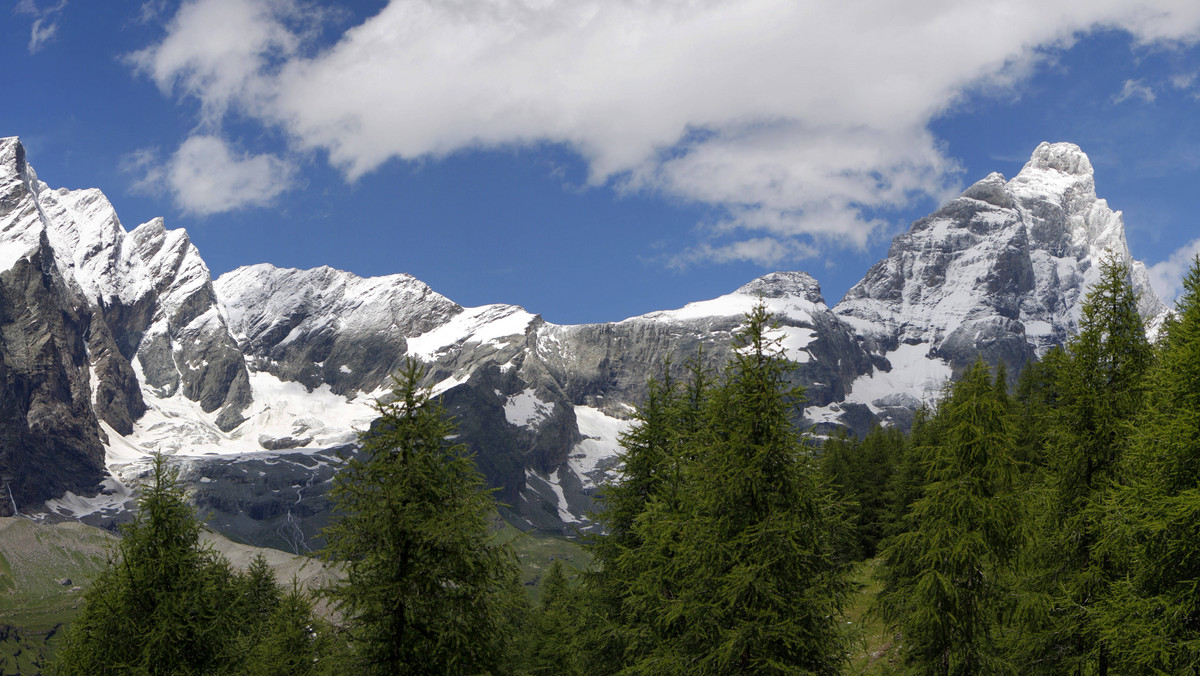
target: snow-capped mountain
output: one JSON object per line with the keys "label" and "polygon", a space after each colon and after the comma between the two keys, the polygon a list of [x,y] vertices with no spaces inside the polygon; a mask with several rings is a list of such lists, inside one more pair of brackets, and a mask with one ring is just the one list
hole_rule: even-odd
{"label": "snow-capped mountain", "polygon": [[1042,142],[1022,170],[1008,182],[998,172],[989,175],[894,239],[887,258],[872,267],[833,309],[889,362],[891,370],[872,373],[852,383],[848,401],[866,405],[877,412],[904,397],[931,399],[951,374],[969,365],[979,353],[992,364],[1004,361],[1013,380],[1026,360],[1038,357],[1076,332],[1084,293],[1099,276],[1099,262],[1108,254],[1130,267],[1132,284],[1141,297],[1140,310],[1154,333],[1169,311],[1151,288],[1145,265],[1133,259],[1125,239],[1122,215],[1096,196],[1093,169],[1086,155],[1075,144]]}
{"label": "snow-capped mountain", "polygon": [[[324,492],[338,465],[373,417],[372,402],[389,390],[390,375],[410,356],[427,364],[427,381],[460,424],[458,439],[470,447],[513,522],[526,528],[587,529],[593,494],[612,474],[622,434],[649,378],[670,358],[677,369],[702,346],[710,367],[723,364],[743,314],[761,299],[781,322],[778,336],[797,366],[791,377],[808,391],[807,425],[842,425],[861,431],[877,420],[901,424],[977,351],[1008,364],[1011,372],[1074,332],[1081,298],[1105,250],[1131,263],[1120,216],[1095,197],[1091,165],[1075,145],[1045,143],[1011,182],[993,173],[895,239],[890,253],[831,310],[814,278],[802,272],[774,272],[716,299],[607,324],[557,326],[515,305],[463,308],[407,274],[366,279],[334,269],[290,270],[255,264],[214,279],[185,233],[155,220],[127,232],[100,191],[51,189],[29,168],[18,140],[0,138],[0,442],[0,477],[9,493],[0,510],[94,518],[119,514],[152,450],[178,458],[210,523],[256,544],[302,549],[328,518]],[[1134,282],[1143,292],[1143,312],[1154,320],[1166,311],[1147,285],[1144,267],[1133,261]]]}

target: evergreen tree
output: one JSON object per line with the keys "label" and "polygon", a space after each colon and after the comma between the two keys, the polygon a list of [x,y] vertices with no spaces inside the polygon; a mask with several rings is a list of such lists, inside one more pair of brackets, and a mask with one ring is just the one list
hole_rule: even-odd
{"label": "evergreen tree", "polygon": [[[879,549],[885,549],[890,539],[909,529],[908,515],[914,503],[921,497],[925,486],[930,480],[927,469],[931,461],[929,457],[932,450],[940,447],[943,439],[944,417],[938,415],[935,407],[924,405],[915,412],[912,427],[899,450],[895,468],[885,487],[887,510]],[[944,394],[949,395],[948,386]]]}
{"label": "evergreen tree", "polygon": [[200,543],[200,523],[185,500],[176,469],[170,467],[163,455],[154,455],[152,482],[143,488],[133,522],[127,525],[107,568],[100,573],[86,593],[83,611],[71,624],[56,658],[54,672],[62,675],[236,673],[242,660],[240,633],[248,619],[238,596],[247,583],[234,574],[225,558]]}
{"label": "evergreen tree", "polygon": [[328,627],[314,615],[313,602],[293,578],[291,589],[287,594],[276,594],[276,600],[264,622],[260,639],[255,644],[251,652],[244,672],[250,676],[306,676],[328,673],[337,673],[327,664],[332,650],[332,639]]}
{"label": "evergreen tree", "polygon": [[1053,424],[1051,417],[1059,404],[1058,384],[1067,361],[1067,354],[1061,346],[1054,346],[1039,361],[1028,361],[1020,374],[1013,399],[1016,412],[1016,423],[1014,435],[1017,459],[1031,475],[1036,475],[1045,468],[1049,460],[1047,450],[1049,434]]}
{"label": "evergreen tree", "polygon": [[703,425],[687,436],[686,448],[680,453],[682,489],[666,498],[652,499],[633,526],[642,543],[633,570],[638,573],[631,598],[646,623],[648,652],[637,654],[629,669],[634,673],[837,673],[845,660],[845,645],[837,622],[847,592],[846,565],[835,556],[846,536],[843,520],[830,494],[817,482],[817,471],[791,420],[803,394],[786,380],[794,365],[783,357],[764,306],[760,304],[747,316],[746,324],[736,337],[734,357],[704,411]]}
{"label": "evergreen tree", "polygon": [[998,396],[985,363],[979,360],[963,374],[939,409],[940,427],[936,446],[926,449],[929,480],[905,517],[907,530],[893,538],[883,555],[885,584],[877,600],[882,618],[901,629],[905,660],[927,674],[1002,673],[1008,669],[996,647],[995,630],[1007,601],[1013,558],[1020,542],[1021,500],[1013,489],[1016,473],[1008,409]]}
{"label": "evergreen tree", "polygon": [[411,359],[395,379],[390,402],[377,402],[378,421],[361,438],[362,451],[337,474],[330,495],[339,516],[323,533],[327,543],[322,556],[343,566],[347,576],[329,592],[348,622],[347,634],[353,649],[354,670],[363,674],[474,673],[498,668],[504,657],[511,586],[516,566],[510,550],[492,542],[487,519],[495,504],[464,447],[448,442],[455,429],[440,405],[419,385],[424,369]]}
{"label": "evergreen tree", "polygon": [[238,576],[237,595],[235,612],[243,618],[245,632],[250,635],[251,642],[255,641],[257,631],[263,627],[283,598],[282,591],[277,582],[274,571],[270,566],[263,554],[259,553],[254,557],[245,573]]}
{"label": "evergreen tree", "polygon": [[583,652],[577,644],[577,638],[584,627],[577,622],[580,603],[576,588],[572,587],[561,561],[556,559],[541,584],[541,597],[539,606],[534,610],[532,626],[523,629],[532,638],[526,646],[527,656],[524,672],[531,674],[561,675],[597,673],[595,666],[580,659]]}
{"label": "evergreen tree", "polygon": [[1176,311],[1179,318],[1172,325],[1149,376],[1146,402],[1136,424],[1128,451],[1121,464],[1121,485],[1114,489],[1107,506],[1100,551],[1127,567],[1125,573],[1114,583],[1100,610],[1101,636],[1111,653],[1114,670],[1123,673],[1194,673],[1200,669],[1200,529],[1200,259],[1196,260],[1186,278]]}
{"label": "evergreen tree", "polygon": [[1142,406],[1145,376],[1153,357],[1137,307],[1137,297],[1128,279],[1128,268],[1109,256],[1100,265],[1101,279],[1089,290],[1082,308],[1079,334],[1070,341],[1061,360],[1054,364],[1054,404],[1035,417],[1043,424],[1050,472],[1046,495],[1046,509],[1040,523],[1024,597],[1031,622],[1027,639],[1018,644],[1025,657],[1025,672],[1065,673],[1107,673],[1109,660],[1095,617],[1095,606],[1107,596],[1110,581],[1117,575],[1112,563],[1097,553],[1104,502],[1116,478],[1117,465],[1126,447],[1133,419]]}
{"label": "evergreen tree", "polygon": [[669,520],[679,509],[683,467],[690,459],[693,439],[702,426],[711,390],[711,377],[703,365],[702,352],[686,361],[687,380],[679,382],[670,375],[670,362],[663,365],[661,378],[649,380],[646,398],[636,412],[633,426],[622,438],[620,479],[607,485],[601,499],[602,509],[596,516],[606,534],[588,539],[596,567],[584,577],[584,589],[577,597],[583,618],[577,641],[587,658],[587,669],[594,673],[613,673],[659,644],[664,638],[650,629],[650,619],[661,607],[664,598],[673,597],[678,581],[669,576],[663,562],[671,557],[671,550],[646,547],[635,526],[648,510]]}
{"label": "evergreen tree", "polygon": [[894,428],[885,428],[875,425],[862,440],[851,437],[844,431],[829,437],[822,446],[820,462],[822,471],[845,509],[847,517],[854,520],[856,533],[850,555],[853,559],[869,559],[876,555],[878,546],[891,527],[892,515],[895,511],[894,494],[890,491],[899,463],[904,456],[906,443],[903,433]]}

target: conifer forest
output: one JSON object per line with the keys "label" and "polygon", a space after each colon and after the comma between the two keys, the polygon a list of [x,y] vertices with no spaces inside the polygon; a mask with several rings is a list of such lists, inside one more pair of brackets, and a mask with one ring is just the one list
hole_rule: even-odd
{"label": "conifer forest", "polygon": [[57,674],[931,674],[1179,674],[1200,672],[1200,260],[1187,277],[1175,313],[1152,342],[1146,335],[1126,268],[1109,258],[1085,299],[1076,336],[1035,363],[990,365],[979,359],[919,412],[910,431],[878,427],[860,439],[843,432],[821,437],[796,425],[804,401],[763,305],[746,316],[729,363],[712,372],[696,354],[663,365],[623,439],[621,480],[604,487],[597,517],[604,534],[585,537],[589,565],[555,564],[540,578],[535,602],[521,583],[513,549],[493,528],[495,501],[464,447],[454,444],[454,422],[420,384],[423,368],[413,360],[396,377],[392,396],[378,404],[379,420],[361,437],[362,452],[339,472],[331,495],[339,516],[324,534],[323,559],[342,573],[336,583],[313,594],[275,576],[263,561],[240,573],[199,541],[200,522],[163,458],[106,569],[95,579],[50,668]]}

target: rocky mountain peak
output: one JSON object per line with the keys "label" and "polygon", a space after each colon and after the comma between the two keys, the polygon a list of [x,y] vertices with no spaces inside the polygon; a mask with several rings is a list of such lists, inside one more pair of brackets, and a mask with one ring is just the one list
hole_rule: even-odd
{"label": "rocky mountain peak", "polygon": [[960,197],[981,201],[1000,208],[1012,208],[1014,204],[1013,198],[1007,187],[1007,182],[1003,175],[996,171],[967,188]]}
{"label": "rocky mountain peak", "polygon": [[1005,361],[1013,378],[1023,363],[1066,341],[1077,329],[1081,301],[1098,274],[1098,262],[1110,254],[1130,267],[1131,282],[1142,295],[1141,311],[1152,327],[1165,309],[1149,285],[1145,265],[1132,259],[1126,242],[1121,214],[1096,197],[1091,163],[1079,147],[1070,143],[1041,143],[1018,175],[1006,183],[1000,174],[992,173],[894,239],[887,258],[871,268],[834,309],[860,330],[866,339],[878,341],[879,349],[893,367],[886,379],[876,374],[853,386],[850,398],[876,407],[875,394],[885,391],[922,391],[933,397],[940,382],[971,363],[979,353],[991,363]]}
{"label": "rocky mountain peak", "polygon": [[21,176],[26,171],[25,150],[18,137],[0,137],[0,175]]}
{"label": "rocky mountain peak", "polygon": [[755,279],[739,288],[735,293],[753,296],[761,296],[765,298],[802,298],[816,304],[824,305],[825,301],[821,293],[820,286],[816,279],[807,273],[799,271],[776,271]]}
{"label": "rocky mountain peak", "polygon": [[1085,177],[1093,177],[1093,168],[1087,155],[1075,144],[1067,142],[1060,142],[1056,143],[1042,142],[1034,151],[1029,162],[1024,167],[1021,173],[1036,171],[1054,171],[1064,174]]}
{"label": "rocky mountain peak", "polygon": [[[1013,377],[1026,360],[1067,339],[1076,328],[1079,302],[1106,251],[1128,263],[1148,316],[1157,312],[1144,269],[1129,256],[1120,215],[1095,196],[1091,162],[1074,144],[1041,144],[1014,179],[991,173],[895,239],[889,252],[831,311],[811,274],[782,271],[764,275],[723,296],[608,324],[555,326],[515,305],[461,306],[408,274],[366,278],[327,267],[295,271],[265,264],[239,268],[215,280],[187,233],[155,219],[127,232],[101,191],[52,189],[36,177],[17,138],[0,139],[0,335],[0,375],[12,386],[0,388],[0,407],[19,415],[0,421],[0,477],[20,477],[10,487],[20,508],[68,491],[93,496],[106,467],[114,481],[137,476],[149,451],[172,453],[185,468],[200,508],[215,515],[212,524],[258,543],[300,548],[329,514],[322,494],[339,461],[375,415],[371,402],[387,390],[391,374],[411,357],[425,364],[428,383],[460,425],[457,439],[469,447],[515,523],[531,528],[590,527],[591,498],[617,466],[620,434],[664,363],[680,371],[689,355],[700,355],[711,370],[724,364],[746,312],[762,301],[780,323],[772,335],[795,364],[790,380],[806,388],[803,428],[865,430],[878,421],[907,425],[917,405],[935,399],[948,378],[978,355],[1008,364]],[[125,491],[85,499],[75,495],[45,503],[50,511],[77,516],[120,507]]]}

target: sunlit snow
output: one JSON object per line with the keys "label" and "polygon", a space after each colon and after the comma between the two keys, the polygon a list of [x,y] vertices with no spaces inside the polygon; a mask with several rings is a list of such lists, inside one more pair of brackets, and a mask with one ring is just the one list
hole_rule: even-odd
{"label": "sunlit snow", "polygon": [[531,388],[508,397],[503,409],[507,421],[512,425],[520,427],[535,428],[554,412],[554,403],[542,401]]}

